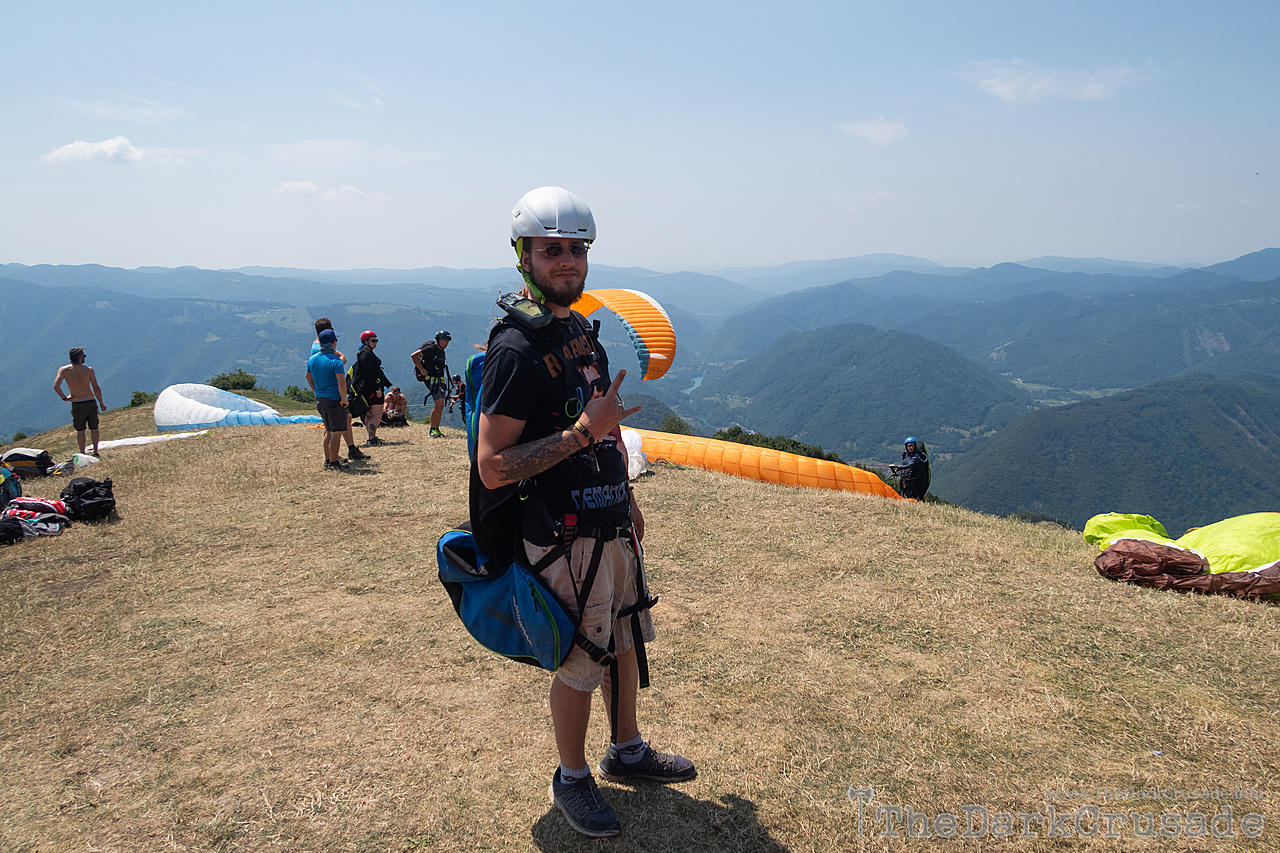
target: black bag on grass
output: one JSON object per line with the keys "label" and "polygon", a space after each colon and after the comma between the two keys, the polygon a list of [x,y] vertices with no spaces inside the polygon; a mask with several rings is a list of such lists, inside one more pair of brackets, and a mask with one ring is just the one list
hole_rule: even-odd
{"label": "black bag on grass", "polygon": [[22,524],[17,518],[11,517],[0,517],[0,545],[6,545],[15,543],[21,541],[25,538]]}
{"label": "black bag on grass", "polygon": [[62,491],[60,497],[67,506],[71,518],[76,521],[92,521],[105,519],[115,511],[116,503],[113,492],[112,480],[108,478],[102,482],[86,477],[78,477],[71,480]]}

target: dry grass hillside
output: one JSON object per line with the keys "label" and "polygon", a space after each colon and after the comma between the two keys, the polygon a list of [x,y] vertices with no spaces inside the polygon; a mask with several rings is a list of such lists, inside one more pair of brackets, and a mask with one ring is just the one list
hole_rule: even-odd
{"label": "dry grass hillside", "polygon": [[[456,431],[438,441],[414,424],[346,474],[322,472],[319,433],[298,427],[223,428],[203,438],[113,450],[87,474],[114,479],[121,518],[0,550],[0,843],[4,851],[286,851],[549,850],[687,851],[974,850],[1273,850],[1280,846],[1276,745],[1280,738],[1280,610],[1268,604],[1148,591],[1100,580],[1091,563],[1094,553],[1077,535],[940,506],[777,487],[694,470],[662,468],[636,485],[648,519],[647,551],[660,641],[650,648],[654,684],[641,698],[642,729],[657,744],[696,759],[700,778],[668,789],[602,785],[623,819],[623,837],[608,843],[577,837],[546,799],[555,754],[546,708],[547,675],[489,654],[465,635],[435,577],[434,540],[466,514],[465,442]],[[103,439],[151,432],[147,407],[106,414]],[[75,441],[66,428],[22,441],[66,458]],[[589,752],[602,753],[608,730],[597,708]],[[986,810],[991,823],[936,847]],[[62,480],[28,483],[27,493],[57,496]],[[874,791],[860,819],[850,788]]]}

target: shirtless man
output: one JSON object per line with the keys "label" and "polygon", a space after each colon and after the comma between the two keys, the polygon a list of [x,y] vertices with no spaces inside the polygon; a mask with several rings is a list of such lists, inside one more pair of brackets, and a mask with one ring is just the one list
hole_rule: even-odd
{"label": "shirtless man", "polygon": [[403,394],[398,386],[394,386],[386,393],[384,408],[384,414],[389,415],[399,415],[404,416],[407,411],[407,397]]}
{"label": "shirtless man", "polygon": [[[90,430],[93,446],[93,455],[98,455],[99,431],[98,405],[103,412],[107,409],[93,369],[84,364],[85,354],[83,348],[77,347],[69,351],[70,363],[60,368],[55,377],[54,390],[63,400],[71,402],[71,409],[80,452],[86,453],[86,427]],[[65,380],[68,392],[63,393],[61,386]]]}

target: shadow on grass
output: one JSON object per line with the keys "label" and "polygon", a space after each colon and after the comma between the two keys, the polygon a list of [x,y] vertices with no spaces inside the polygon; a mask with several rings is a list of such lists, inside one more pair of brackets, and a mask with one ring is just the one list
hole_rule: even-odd
{"label": "shadow on grass", "polygon": [[[603,786],[601,791],[618,815],[623,830],[618,838],[603,840],[610,850],[675,851],[730,851],[746,853],[787,853],[787,848],[772,839],[757,819],[755,803],[732,794],[723,795],[719,802],[699,800],[673,787],[657,785],[648,785],[636,788]],[[531,831],[532,839],[541,851],[599,850],[602,840],[586,837],[573,830],[559,811],[552,805],[546,814],[534,824]]]}

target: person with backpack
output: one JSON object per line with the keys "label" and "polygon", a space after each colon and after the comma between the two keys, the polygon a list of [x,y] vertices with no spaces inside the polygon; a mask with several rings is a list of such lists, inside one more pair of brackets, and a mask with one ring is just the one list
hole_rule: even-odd
{"label": "person with backpack", "polygon": [[904,450],[902,454],[902,465],[889,466],[900,479],[903,497],[918,500],[923,499],[927,493],[930,483],[929,463],[926,449],[913,437],[908,436],[904,441]]}
{"label": "person with backpack", "polygon": [[453,390],[448,399],[448,405],[445,412],[451,414],[453,411],[455,403],[457,404],[465,422],[465,405],[466,385],[461,376],[456,374],[452,378],[451,386]]}
{"label": "person with backpack", "polygon": [[[108,409],[102,399],[102,393],[96,379],[95,371],[84,363],[86,356],[82,347],[74,347],[69,352],[70,363],[61,367],[55,376],[54,389],[60,398],[71,403],[71,411],[80,454],[86,453],[86,429],[88,429],[93,446],[93,455],[99,455],[99,429],[98,406],[104,412]],[[60,388],[65,381],[67,388],[66,394]]]}
{"label": "person with backpack", "polygon": [[361,334],[361,346],[354,366],[352,399],[359,397],[365,410],[361,415],[368,436],[367,445],[374,447],[385,443],[377,437],[376,432],[381,420],[384,402],[384,389],[392,386],[383,370],[381,360],[377,357],[375,352],[378,342],[377,334],[370,329]]}
{"label": "person with backpack", "polygon": [[429,399],[435,401],[430,417],[429,437],[443,437],[440,425],[446,400],[450,392],[445,351],[451,340],[451,334],[446,330],[440,330],[432,341],[424,342],[419,349],[410,354],[415,368],[415,376],[426,385],[425,405]]}
{"label": "person with backpack", "polygon": [[[348,458],[352,460],[361,460],[370,459],[369,455],[360,450],[355,444],[350,412],[347,410],[347,426],[342,434],[348,449]],[[321,351],[320,335],[326,330],[332,331],[331,321],[326,317],[322,317],[315,320],[314,324],[317,337],[312,346],[311,351],[312,356]],[[345,367],[347,361],[346,356],[335,348],[335,354]]]}
{"label": "person with backpack", "polygon": [[[560,187],[544,187],[525,194],[512,211],[511,237],[525,286],[520,307],[528,321],[502,320],[491,333],[482,368],[476,448],[471,480],[471,524],[477,547],[500,560],[510,554],[542,568],[539,576],[579,622],[574,647],[552,677],[549,704],[560,761],[550,784],[550,798],[576,831],[594,837],[613,837],[621,832],[617,816],[601,795],[586,760],[585,742],[594,690],[600,686],[612,731],[611,744],[596,770],[611,782],[682,782],[696,778],[695,764],[682,756],[660,753],[643,740],[637,722],[637,689],[648,680],[642,643],[654,639],[640,551],[644,520],[632,493],[619,423],[641,407],[626,408],[617,393],[627,372],[621,369],[611,383],[607,357],[586,320],[570,308],[583,292],[588,268],[587,252],[596,235],[594,217],[583,200]],[[559,556],[548,565],[543,560],[559,550]]]}

